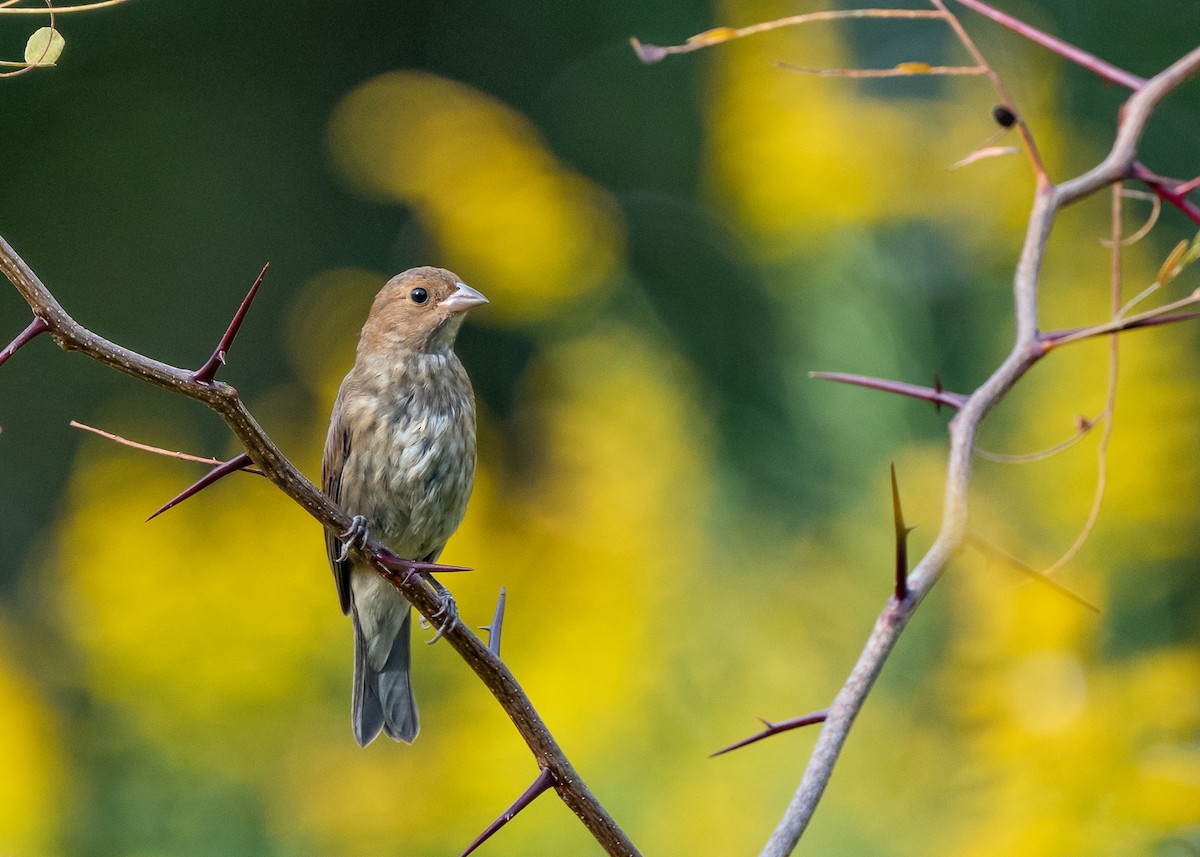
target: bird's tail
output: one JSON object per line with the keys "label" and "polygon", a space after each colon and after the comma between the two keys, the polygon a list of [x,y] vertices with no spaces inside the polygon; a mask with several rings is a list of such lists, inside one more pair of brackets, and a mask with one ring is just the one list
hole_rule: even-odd
{"label": "bird's tail", "polygon": [[355,653],[352,717],[354,736],[359,746],[366,747],[382,730],[394,739],[410,743],[416,738],[419,730],[418,715],[410,677],[411,614],[407,609],[381,668],[372,667],[356,607],[353,614]]}

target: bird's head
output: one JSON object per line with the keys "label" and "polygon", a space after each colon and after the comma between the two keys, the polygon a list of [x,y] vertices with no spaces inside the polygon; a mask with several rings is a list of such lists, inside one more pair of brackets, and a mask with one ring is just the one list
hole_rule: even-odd
{"label": "bird's head", "polygon": [[362,332],[359,349],[389,351],[398,348],[422,352],[436,352],[450,349],[467,311],[488,301],[484,296],[464,283],[450,271],[434,267],[417,267],[390,278],[377,295]]}

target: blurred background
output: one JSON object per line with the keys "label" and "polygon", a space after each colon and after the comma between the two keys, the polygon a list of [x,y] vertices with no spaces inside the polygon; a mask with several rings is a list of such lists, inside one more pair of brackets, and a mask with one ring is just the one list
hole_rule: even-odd
{"label": "blurred background", "polygon": [[[487,623],[501,585],[509,591],[503,654],[584,777],[646,854],[756,854],[796,787],[816,732],[796,732],[712,761],[707,754],[776,720],[824,707],[845,677],[892,585],[888,462],[895,461],[918,558],[939,526],[947,415],[926,404],[807,379],[808,370],[860,372],[967,392],[985,379],[1012,341],[1010,279],[1032,193],[1022,156],[947,169],[993,135],[994,92],[978,77],[856,81],[807,77],[775,66],[887,67],[903,61],[964,64],[969,60],[942,23],[877,21],[792,28],[643,67],[626,40],[672,44],[713,25],[742,25],[824,7],[820,2],[365,2],[134,2],[58,20],[68,44],[57,68],[0,82],[0,230],[78,320],[115,341],[181,367],[203,363],[264,261],[272,268],[221,378],[235,385],[277,444],[316,480],[329,409],[374,292],[390,274],[417,264],[447,265],[492,299],[463,329],[459,349],[481,400],[480,476],[466,521],[443,558],[477,570],[448,580],[466,622]],[[339,611],[317,524],[260,479],[236,475],[147,525],[146,515],[204,472],[201,466],[135,452],[68,427],[72,418],[155,446],[229,458],[236,451],[223,424],[205,409],[61,352],[42,337],[0,369],[0,847],[2,855],[455,855],[533,779],[536,767],[498,707],[446,645],[416,646],[415,680],[424,726],[416,745],[354,745],[349,724],[351,630]],[[1058,579],[1102,607],[1099,616],[969,550],[955,562],[905,634],[859,722],[800,853],[832,855],[1200,855],[1199,329],[1181,324],[1124,338],[1107,488],[1096,532]],[[971,531],[1037,567],[1051,564],[1079,534],[1096,488],[1098,431],[1056,457],[1019,465],[978,461]],[[965,10],[957,11],[1014,93],[1057,179],[1085,170],[1107,150],[1123,93]],[[1200,25],[1195,0],[1005,0],[1003,8],[1142,76],[1193,48]],[[1052,447],[1105,407],[1108,345],[1099,341],[1053,354],[991,416],[980,445],[1010,455]],[[1043,280],[1043,328],[1098,323],[1109,313],[1107,195],[1070,208],[1056,226]],[[1189,179],[1199,171],[1200,83],[1165,102],[1141,151],[1152,170]],[[544,798],[480,852],[500,855],[600,853],[565,807]],[[1138,293],[1194,225],[1167,209],[1150,236],[1126,252],[1126,295]],[[2,58],[17,59],[38,18],[0,17]],[[8,284],[0,290],[0,341],[28,324],[28,310]],[[1193,269],[1162,297],[1175,300],[1200,285]],[[1150,205],[1129,201],[1127,231],[1143,223]]]}

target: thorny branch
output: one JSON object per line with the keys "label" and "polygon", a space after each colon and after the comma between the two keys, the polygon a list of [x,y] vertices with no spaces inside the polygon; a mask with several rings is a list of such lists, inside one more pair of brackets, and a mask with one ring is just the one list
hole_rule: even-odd
{"label": "thorny branch", "polygon": [[[793,851],[817,807],[851,727],[894,645],[919,605],[965,540],[968,514],[967,490],[970,479],[973,446],[983,419],[1045,352],[1047,346],[1038,330],[1038,284],[1046,246],[1057,215],[1065,207],[1108,186],[1135,175],[1136,151],[1150,115],[1161,100],[1200,69],[1200,48],[1196,48],[1150,80],[1139,84],[1124,106],[1122,121],[1110,152],[1100,164],[1085,173],[1060,185],[1039,182],[1014,280],[1016,335],[1010,355],[977,390],[969,395],[950,424],[950,445],[943,517],[936,540],[908,577],[909,597],[902,602],[890,599],[875,625],[858,660],[832,704],[801,781],[780,822],[761,853],[762,857],[784,857]],[[1121,319],[1080,333],[1076,338],[1100,335],[1134,328],[1133,319]],[[1065,337],[1052,344],[1063,344]]]}
{"label": "thorny branch", "polygon": [[[943,518],[934,544],[902,583],[904,525],[893,482],[897,539],[897,579],[895,591],[881,613],[855,666],[828,711],[812,754],[787,810],[761,853],[761,857],[785,857],[793,851],[816,810],[853,723],[891,651],[915,611],[967,538],[968,490],[976,438],[983,420],[1030,368],[1053,349],[1078,340],[1191,319],[1198,313],[1178,311],[1200,302],[1200,290],[1181,300],[1132,317],[1115,310],[1111,322],[1084,329],[1041,334],[1038,322],[1038,285],[1044,255],[1058,212],[1074,202],[1127,179],[1141,180],[1160,198],[1200,225],[1200,209],[1187,198],[1200,181],[1176,182],[1156,175],[1136,160],[1136,151],[1150,115],[1161,100],[1200,68],[1200,48],[1195,49],[1150,80],[1143,79],[998,10],[982,0],[957,1],[1108,81],[1127,87],[1133,93],[1122,108],[1116,140],[1105,160],[1084,174],[1056,186],[1041,160],[1032,134],[1005,87],[944,0],[929,0],[937,16],[947,23],[1001,98],[1009,125],[1016,124],[1035,177],[1035,196],[1014,278],[1015,338],[1010,354],[978,389],[966,396],[900,382],[841,373],[810,373],[814,377],[868,387],[958,408],[949,425],[950,441]],[[649,63],[776,27],[809,23],[813,16],[792,16],[751,28],[717,28],[695,36],[682,45],[663,47],[632,41],[639,59]],[[855,9],[855,18],[934,17],[916,10]],[[887,74],[929,73],[922,63],[904,63]],[[1006,556],[1010,564],[1056,588],[1060,584]],[[775,734],[769,728],[734,747]],[[1087,602],[1065,589],[1065,594],[1094,610]],[[985,152],[977,152],[958,165],[978,159]],[[832,76],[851,76],[837,69]]]}
{"label": "thorny branch", "polygon": [[[251,415],[232,386],[213,379],[207,370],[195,373],[166,364],[117,345],[77,323],[5,239],[0,236],[0,271],[11,281],[34,312],[36,319],[5,352],[6,356],[44,330],[66,351],[77,351],[116,370],[205,404],[222,418],[245,448],[244,456],[270,480],[325,527],[339,534],[350,529],[351,517],[331,501],[285,457]],[[555,790],[609,855],[633,857],[639,853],[580,778],[506,665],[461,621],[446,630],[445,638],[498,700],[533,753],[538,768],[552,778]],[[362,553],[394,584],[422,615],[437,625],[438,596],[417,574],[408,573],[412,564],[399,561],[377,541],[371,538]],[[229,334],[218,351],[227,351]]]}

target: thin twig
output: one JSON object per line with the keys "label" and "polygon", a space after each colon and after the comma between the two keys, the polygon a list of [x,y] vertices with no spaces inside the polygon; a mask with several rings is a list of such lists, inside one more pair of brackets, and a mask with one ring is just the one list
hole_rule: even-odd
{"label": "thin twig", "polygon": [[817,711],[784,721],[774,722],[759,718],[764,725],[764,729],[710,754],[710,758],[722,755],[779,734],[799,728],[824,722],[828,715],[828,709],[821,709]]}
{"label": "thin twig", "polygon": [[720,27],[705,31],[689,38],[686,43],[680,45],[662,46],[643,43],[633,37],[629,41],[639,59],[644,63],[650,64],[658,62],[670,55],[690,52],[728,41],[776,29],[817,22],[852,19],[902,19],[911,20],[940,18],[939,14],[922,9],[853,9],[821,11],[789,16],[740,28]]}
{"label": "thin twig", "polygon": [[[1048,577],[1072,560],[1087,541],[1097,524],[1106,490],[1108,467],[1107,450],[1114,431],[1116,397],[1119,372],[1119,335],[1115,333],[1109,336],[1109,355],[1106,404],[1104,414],[1104,424],[1098,444],[1096,485],[1088,515],[1080,531],[1071,545],[1060,558],[1043,570],[1042,574]],[[1123,185],[1119,182],[1112,185],[1111,192],[1110,280],[1110,309],[1115,318],[1122,312],[1122,250],[1124,243],[1121,239],[1123,212]]]}
{"label": "thin twig", "polygon": [[1013,118],[1015,126],[1022,139],[1039,187],[1049,184],[1050,180],[1031,131],[1017,107],[1015,100],[1007,89],[1002,80],[988,62],[954,14],[950,11],[942,0],[930,0],[931,4],[938,10],[961,43],[979,66],[985,69],[986,75],[1006,108]]}
{"label": "thin twig", "polygon": [[1145,79],[1126,71],[1107,62],[1092,54],[1044,32],[1018,19],[1004,13],[979,0],[955,0],[961,4],[1016,32],[1025,38],[1044,47],[1105,79],[1134,91],[1138,90],[1146,83]]}
{"label": "thin twig", "polygon": [[823,77],[857,79],[875,79],[918,76],[976,76],[985,74],[987,69],[977,66],[932,66],[925,63],[909,62],[900,64],[892,68],[880,69],[827,69],[803,67],[781,61],[771,63],[780,68],[800,73]]}
{"label": "thin twig", "polygon": [[[142,451],[190,462],[212,465],[220,465],[224,463],[221,459],[193,455],[179,451],[172,451],[134,441],[123,437],[71,419],[69,425],[95,434],[122,445]],[[257,468],[247,467],[241,472],[263,475]]]}
{"label": "thin twig", "polygon": [[99,2],[70,6],[56,6],[52,8],[30,7],[18,7],[6,4],[0,7],[0,15],[44,15],[49,14],[53,15],[94,10],[123,4],[129,0],[101,0]]}

